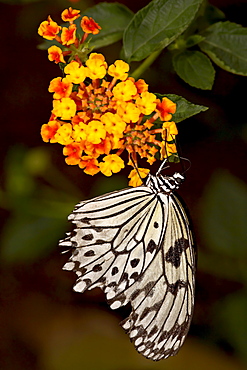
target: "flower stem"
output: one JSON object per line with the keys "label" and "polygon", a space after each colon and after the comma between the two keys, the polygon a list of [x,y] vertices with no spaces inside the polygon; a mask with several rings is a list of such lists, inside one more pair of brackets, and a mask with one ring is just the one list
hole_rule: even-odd
{"label": "flower stem", "polygon": [[156,51],[149,55],[142,63],[142,64],[131,73],[131,77],[135,78],[136,79],[140,77],[145,71],[157,58],[160,54],[162,50],[163,49]]}

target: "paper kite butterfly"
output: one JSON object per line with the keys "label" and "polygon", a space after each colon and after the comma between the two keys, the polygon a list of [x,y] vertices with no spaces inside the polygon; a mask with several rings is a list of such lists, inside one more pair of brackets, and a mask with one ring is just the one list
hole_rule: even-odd
{"label": "paper kite butterfly", "polygon": [[63,268],[74,271],[78,277],[73,290],[80,292],[99,286],[106,294],[107,300],[113,310],[130,303],[133,311],[121,324],[129,335],[137,350],[146,357],[153,360],[160,360],[176,354],[182,345],[188,332],[192,316],[194,303],[194,295],[195,255],[189,219],[184,207],[173,191],[178,189],[185,176],[177,172],[172,176],[164,176],[160,174],[163,164],[155,175],[148,175],[146,184],[135,188],[129,188],[113,192],[88,200],[80,202],[69,217],[76,228],[65,239],[60,241],[60,245],[68,248],[73,247],[72,256]]}

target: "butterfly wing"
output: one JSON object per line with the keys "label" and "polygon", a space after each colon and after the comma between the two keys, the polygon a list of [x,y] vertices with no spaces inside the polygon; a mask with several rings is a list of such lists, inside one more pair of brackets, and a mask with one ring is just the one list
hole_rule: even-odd
{"label": "butterfly wing", "polygon": [[[75,230],[64,240],[59,245],[75,248],[70,259],[63,268],[75,271],[78,277],[74,290],[82,292],[86,289],[91,289],[97,286],[102,288],[107,294],[107,299],[112,299],[115,295],[120,293],[135,282],[140,275],[146,270],[157,252],[162,237],[154,225],[159,214],[160,223],[164,225],[166,214],[160,214],[162,209],[153,192],[146,186],[118,191],[79,203],[69,218],[76,226]],[[116,302],[112,308],[117,308]]]}
{"label": "butterfly wing", "polygon": [[124,329],[128,332],[138,351],[147,357],[156,360],[175,354],[181,345],[187,333],[192,312],[194,283],[194,258],[188,220],[183,208],[174,195],[156,194],[148,186],[141,186],[110,193],[78,204],[69,218],[76,226],[75,230],[59,244],[75,248],[70,259],[65,265],[64,269],[76,271],[78,278],[73,289],[80,292],[97,287],[103,288],[112,309],[117,308],[130,302],[133,310],[123,324]]}
{"label": "butterfly wing", "polygon": [[[192,236],[187,215],[182,205],[179,201],[176,196],[160,194],[159,197],[168,199],[168,204],[164,210],[168,210],[167,222],[164,226],[165,230],[161,244],[160,252],[155,257],[149,269],[145,271],[139,282],[134,286],[127,289],[123,294],[126,300],[130,300],[133,309],[130,315],[122,324],[123,328],[127,331],[137,350],[146,357],[155,360],[159,360],[176,354],[183,343],[189,329],[193,311],[194,301],[194,285],[195,259]],[[166,203],[161,199],[161,205]],[[123,299],[121,296],[114,299]]]}

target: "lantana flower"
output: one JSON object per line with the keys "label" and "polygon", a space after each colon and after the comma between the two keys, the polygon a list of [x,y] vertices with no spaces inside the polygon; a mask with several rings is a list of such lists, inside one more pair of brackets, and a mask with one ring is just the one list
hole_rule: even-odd
{"label": "lantana flower", "polygon": [[81,21],[81,27],[84,32],[89,34],[90,33],[94,34],[98,34],[101,28],[91,17],[89,18],[86,16],[84,16]]}
{"label": "lantana flower", "polygon": [[80,24],[84,34],[80,39],[77,35],[77,26],[74,22],[80,15],[80,11],[70,8],[62,12],[62,20],[69,25],[61,27],[49,17],[47,21],[41,22],[38,33],[45,38],[51,40],[55,39],[62,47],[52,46],[48,49],[49,60],[63,64],[64,77],[56,77],[51,81],[48,89],[53,95],[53,107],[51,117],[48,123],[43,124],[41,131],[42,139],[46,142],[62,144],[66,163],[70,165],[78,165],[86,174],[94,175],[100,172],[107,177],[122,170],[126,166],[121,156],[125,150],[128,154],[128,165],[134,167],[130,173],[130,186],[139,186],[150,170],[146,168],[140,168],[138,164],[139,159],[146,160],[150,166],[159,158],[163,159],[172,155],[176,154],[175,138],[178,132],[176,125],[171,119],[176,110],[176,104],[166,97],[160,99],[154,94],[148,91],[148,84],[142,79],[136,80],[129,76],[129,64],[121,60],[117,60],[112,64],[108,66],[104,56],[99,53],[80,54],[81,46],[89,34],[97,34],[101,28],[92,18],[83,17]]}
{"label": "lantana flower", "polygon": [[61,28],[57,23],[52,20],[50,16],[49,15],[47,21],[43,21],[40,25],[38,29],[38,34],[48,40],[54,40],[61,29]]}
{"label": "lantana flower", "polygon": [[54,61],[56,64],[59,63],[66,63],[64,59],[64,57],[61,48],[59,48],[59,47],[55,45],[48,48],[48,58],[50,61]]}
{"label": "lantana flower", "polygon": [[72,7],[68,8],[70,9],[66,9],[62,12],[61,17],[64,22],[72,22],[78,18],[79,18],[80,14],[80,10],[72,9]]}

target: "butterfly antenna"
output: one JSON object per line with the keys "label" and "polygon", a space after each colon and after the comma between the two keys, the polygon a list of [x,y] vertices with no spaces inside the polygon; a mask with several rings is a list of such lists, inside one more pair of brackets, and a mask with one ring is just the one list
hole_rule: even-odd
{"label": "butterfly antenna", "polygon": [[[183,174],[189,170],[191,166],[191,161],[188,159],[179,155],[178,153],[177,156],[179,159],[180,164],[181,162],[182,174]],[[176,140],[176,145],[178,148],[178,152],[181,153],[182,153],[181,145],[180,144],[179,140],[178,140],[175,139],[175,135],[173,141],[175,141]],[[189,164],[190,165],[186,168],[185,169],[184,162],[182,161],[187,161]]]}
{"label": "butterfly antenna", "polygon": [[188,171],[191,167],[191,161],[188,159],[184,157],[180,157],[181,160],[186,161],[190,164],[189,165],[185,170],[185,168],[182,164],[183,171],[183,174]]}

